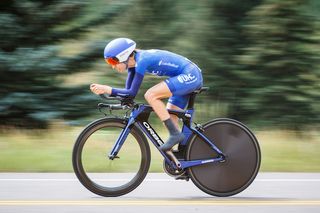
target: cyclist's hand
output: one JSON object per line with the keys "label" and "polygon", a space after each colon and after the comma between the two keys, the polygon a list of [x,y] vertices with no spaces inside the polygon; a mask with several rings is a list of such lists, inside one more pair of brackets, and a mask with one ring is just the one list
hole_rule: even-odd
{"label": "cyclist's hand", "polygon": [[111,92],[112,88],[110,86],[98,84],[91,84],[90,86],[90,90],[94,93],[98,95],[103,94],[111,94]]}

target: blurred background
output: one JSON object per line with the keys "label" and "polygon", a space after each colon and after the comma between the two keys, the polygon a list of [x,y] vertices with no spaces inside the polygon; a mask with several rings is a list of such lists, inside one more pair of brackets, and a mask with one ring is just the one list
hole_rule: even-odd
{"label": "blurred background", "polygon": [[[138,49],[165,49],[186,56],[200,66],[204,76],[204,85],[210,87],[209,92],[198,96],[196,121],[202,122],[219,117],[228,117],[237,119],[246,124],[255,131],[262,148],[262,171],[305,171],[320,172],[320,21],[320,0],[200,0],[196,1],[186,0],[94,0],[90,1],[70,0],[25,0],[21,1],[1,0],[0,6],[0,171],[72,171],[71,162],[71,152],[73,143],[83,127],[92,120],[104,116],[95,109],[100,99],[89,91],[89,85],[95,82],[123,88],[126,75],[120,75],[105,64],[103,57],[103,50],[108,41],[118,37],[127,37],[136,41]],[[144,102],[143,95],[146,89],[164,79],[147,76],[137,97],[137,102]],[[150,171],[161,171],[161,166],[154,165]],[[155,126],[162,127],[159,121]],[[154,162],[159,161],[156,155]]]}

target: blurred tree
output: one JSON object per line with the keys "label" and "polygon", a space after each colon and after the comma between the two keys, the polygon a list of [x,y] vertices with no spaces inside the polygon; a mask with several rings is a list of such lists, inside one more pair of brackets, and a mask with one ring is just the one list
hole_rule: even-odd
{"label": "blurred tree", "polygon": [[[138,43],[143,48],[153,48],[166,49],[176,52],[185,56],[196,62],[203,71],[205,84],[211,87],[211,96],[220,101],[228,102],[230,106],[230,114],[235,111],[234,107],[237,103],[237,96],[238,89],[241,85],[238,79],[236,56],[241,55],[242,48],[246,45],[246,41],[242,33],[241,25],[245,19],[246,13],[262,0],[247,0],[239,2],[231,0],[199,1],[201,2],[183,0],[179,1],[157,0],[138,0],[130,11],[129,18],[125,19],[131,21],[124,25],[127,31]],[[143,86],[146,89],[156,82],[148,80]]]}
{"label": "blurred tree", "polygon": [[[174,44],[175,38],[179,37],[184,29],[179,22],[180,18],[180,14],[178,6],[178,1],[166,0],[137,0],[125,18],[126,21],[122,27],[122,28],[128,35],[128,37],[133,38],[138,44],[137,48],[146,49],[170,49]],[[146,90],[155,84],[159,82],[159,78],[153,76],[147,75],[140,89],[139,93],[138,98],[143,98],[142,94],[143,95]],[[126,20],[130,20],[129,22]]]}
{"label": "blurred tree", "polygon": [[[87,85],[74,87],[63,83],[63,76],[71,76],[75,73],[86,71],[97,58],[101,58],[105,42],[98,41],[119,37],[129,37],[137,41],[138,47],[144,49],[153,48],[166,49],[184,55],[197,63],[203,72],[205,85],[210,86],[210,98],[206,98],[206,105],[218,104],[227,116],[253,123],[263,121],[263,124],[272,125],[277,122],[282,123],[308,123],[319,122],[319,64],[319,48],[315,42],[320,37],[314,33],[314,20],[304,12],[320,17],[318,10],[319,4],[317,0],[306,1],[290,0],[277,1],[247,0],[240,1],[226,0],[205,0],[201,1],[181,0],[174,1],[164,0],[134,0],[112,1],[96,0],[92,1],[68,0],[32,0],[19,1],[3,0],[0,4],[0,23],[2,28],[0,32],[0,125],[35,126],[45,127],[48,120],[57,118],[72,119],[88,115],[95,105],[95,101],[91,104],[90,100],[95,98],[88,90]],[[120,87],[124,84],[125,75],[120,76],[115,72],[110,72],[107,78],[103,76],[98,82]],[[147,75],[139,95],[142,100],[143,91],[160,80]],[[66,42],[69,49],[63,52]],[[285,111],[291,112],[284,116]]]}
{"label": "blurred tree", "polygon": [[113,4],[109,7],[94,11],[92,18],[86,18],[84,11],[90,2],[61,0],[57,1],[47,0],[27,0],[23,1],[3,0],[0,4],[0,23],[1,27],[0,36],[0,119],[0,125],[11,125],[25,127],[46,127],[47,122],[52,119],[61,118],[72,119],[88,115],[93,107],[90,103],[90,98],[95,98],[88,92],[88,86],[68,87],[61,85],[60,75],[84,71],[94,60],[102,55],[104,44],[93,43],[85,47],[82,53],[67,57],[61,55],[61,42],[70,39],[79,38],[91,28],[112,21],[118,14],[122,14],[132,2],[128,0]]}
{"label": "blurred tree", "polygon": [[319,70],[315,66],[319,61],[320,57],[319,52],[319,37],[316,37],[315,18],[307,15],[301,10],[301,6],[307,2],[303,0],[284,0],[280,1],[267,1],[250,12],[248,18],[249,22],[245,29],[251,43],[240,58],[240,63],[244,64],[244,69],[240,73],[244,84],[242,88],[241,107],[241,118],[253,120],[263,125],[277,125],[296,129],[302,127],[306,124],[314,124],[320,122],[320,88],[319,84],[320,76]]}
{"label": "blurred tree", "polygon": [[164,0],[137,0],[134,5],[130,10],[127,20],[129,19],[130,21],[123,25],[127,33],[132,37],[136,38],[135,40],[139,43],[143,44],[143,48],[153,48],[157,47],[161,48],[170,46],[173,42],[176,37],[179,37],[179,33],[183,30],[178,22],[179,18],[179,8],[177,7],[178,1]]}
{"label": "blurred tree", "polygon": [[239,108],[239,100],[241,96],[239,88],[242,87],[241,77],[238,72],[239,64],[236,60],[238,56],[242,54],[243,49],[248,43],[247,39],[243,34],[242,26],[246,19],[246,14],[253,8],[261,2],[261,0],[246,0],[242,1],[224,0],[217,0],[213,1],[206,1],[204,10],[207,14],[203,13],[201,14],[203,18],[202,22],[207,22],[201,33],[196,36],[196,41],[199,45],[197,52],[198,52],[198,59],[204,72],[203,72],[205,84],[211,88],[209,92],[215,103],[216,102],[221,102],[228,105],[228,117],[238,118]]}

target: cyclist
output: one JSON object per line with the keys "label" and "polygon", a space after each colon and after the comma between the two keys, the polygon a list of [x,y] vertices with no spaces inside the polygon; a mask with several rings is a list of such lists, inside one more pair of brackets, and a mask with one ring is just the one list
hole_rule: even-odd
{"label": "cyclist", "polygon": [[[90,85],[91,91],[96,94],[108,94],[112,96],[130,97],[134,98],[138,91],[143,80],[145,73],[148,73],[159,76],[166,76],[170,77],[148,89],[144,96],[147,101],[168,130],[170,134],[169,139],[159,148],[163,151],[168,151],[175,145],[183,141],[184,136],[179,129],[177,117],[168,113],[167,109],[182,110],[186,107],[189,98],[189,94],[203,85],[203,80],[201,72],[198,66],[186,58],[177,54],[168,51],[155,49],[147,50],[140,50],[136,49],[136,44],[133,40],[126,38],[118,38],[109,42],[104,49],[104,57],[106,62],[114,69],[121,73],[128,71],[128,74],[125,88],[114,88],[107,85],[103,85],[94,83]],[[162,101],[165,98],[169,99],[166,107]]]}

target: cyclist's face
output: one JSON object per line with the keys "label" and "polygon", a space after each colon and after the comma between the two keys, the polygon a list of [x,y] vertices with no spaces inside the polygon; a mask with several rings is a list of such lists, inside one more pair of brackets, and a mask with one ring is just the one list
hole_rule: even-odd
{"label": "cyclist's face", "polygon": [[122,63],[118,63],[120,64],[112,65],[113,70],[114,69],[116,69],[117,72],[122,73],[126,70],[127,66],[126,68],[126,64]]}

